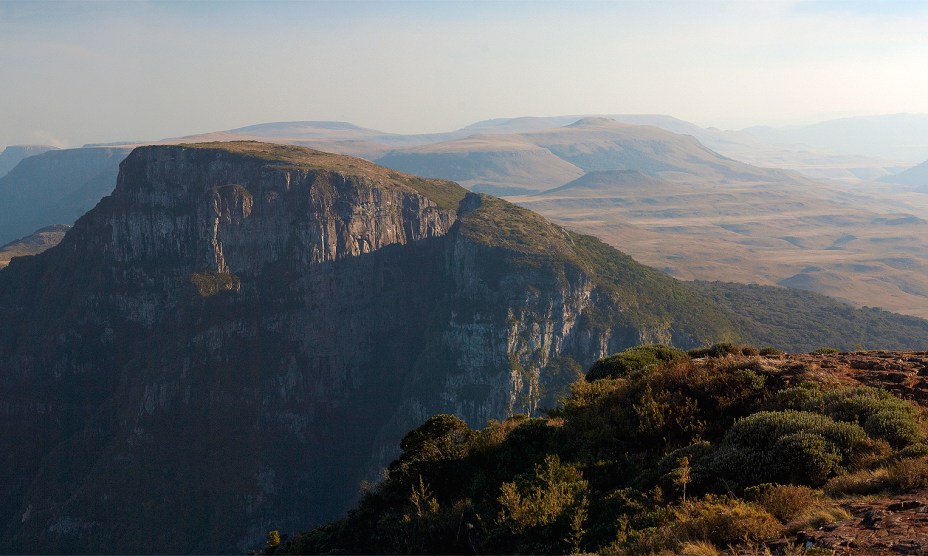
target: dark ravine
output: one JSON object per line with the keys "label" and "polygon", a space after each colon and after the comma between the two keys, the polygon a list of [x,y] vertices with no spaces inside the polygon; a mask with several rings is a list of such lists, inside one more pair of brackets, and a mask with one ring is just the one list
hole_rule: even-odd
{"label": "dark ravine", "polygon": [[37,256],[16,258],[0,274],[0,468],[14,471],[0,476],[0,552],[209,553],[243,551],[260,544],[269,528],[298,531],[340,515],[355,501],[360,480],[374,479],[395,454],[401,435],[435,413],[456,413],[474,426],[515,413],[534,413],[549,404],[597,358],[635,344],[657,342],[690,347],[741,337],[729,308],[594,239],[565,231],[531,212],[492,197],[470,193],[451,182],[421,179],[356,159],[296,147],[247,143],[139,147],[121,165],[115,192],[78,220],[59,245]]}

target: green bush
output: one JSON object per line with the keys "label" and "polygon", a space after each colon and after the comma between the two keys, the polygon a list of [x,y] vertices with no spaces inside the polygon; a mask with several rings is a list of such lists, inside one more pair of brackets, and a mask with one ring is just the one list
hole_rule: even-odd
{"label": "green bush", "polygon": [[892,446],[897,448],[911,445],[921,442],[924,438],[924,432],[918,420],[912,415],[904,411],[890,410],[885,410],[870,415],[864,423],[864,430],[873,437],[885,439]]}
{"label": "green bush", "polygon": [[855,424],[837,422],[826,416],[808,412],[788,410],[774,412],[766,411],[753,414],[734,423],[725,436],[714,463],[715,469],[721,474],[747,485],[772,481],[784,483],[791,482],[813,486],[821,484],[849,458],[857,447],[869,439],[861,427]]}
{"label": "green bush", "polygon": [[692,358],[702,358],[706,357],[721,358],[730,355],[757,356],[760,352],[757,348],[751,345],[741,345],[729,342],[721,342],[713,345],[707,348],[696,348],[688,351],[687,355]]}
{"label": "green bush", "polygon": [[779,437],[772,448],[778,459],[779,472],[778,476],[785,479],[791,483],[820,485],[824,483],[831,475],[837,471],[842,459],[835,444],[826,440],[823,436],[815,433],[803,431]]}
{"label": "green bush", "polygon": [[783,355],[784,353],[783,351],[774,347],[769,346],[759,349],[759,355],[767,357]]}
{"label": "green bush", "polygon": [[660,364],[671,361],[685,359],[686,353],[676,348],[658,344],[651,344],[630,348],[618,353],[600,359],[592,365],[586,376],[588,381],[606,378],[624,377]]}
{"label": "green bush", "polygon": [[409,433],[401,440],[400,445],[402,452],[401,461],[432,461],[459,458],[466,454],[469,444],[477,435],[464,421],[454,415],[440,414],[431,417],[423,424]]}
{"label": "green bush", "polygon": [[776,392],[770,404],[774,409],[790,409],[822,413],[837,421],[861,424],[866,432],[873,438],[887,440],[894,448],[900,448],[923,441],[925,437],[925,430],[921,419],[922,410],[914,404],[896,397],[887,391],[864,386],[839,388],[824,391],[820,385],[808,382]]}

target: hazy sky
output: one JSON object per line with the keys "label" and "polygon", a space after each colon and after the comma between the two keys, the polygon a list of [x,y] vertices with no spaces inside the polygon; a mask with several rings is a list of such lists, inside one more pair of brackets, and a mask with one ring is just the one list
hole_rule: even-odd
{"label": "hazy sky", "polygon": [[587,113],[663,113],[701,124],[734,129],[760,123],[782,125],[855,115],[928,111],[928,2],[881,1],[593,2],[215,2],[0,2],[0,144],[49,143],[74,146],[89,142],[162,138],[283,120],[341,120],[392,132],[448,131],[486,118]]}

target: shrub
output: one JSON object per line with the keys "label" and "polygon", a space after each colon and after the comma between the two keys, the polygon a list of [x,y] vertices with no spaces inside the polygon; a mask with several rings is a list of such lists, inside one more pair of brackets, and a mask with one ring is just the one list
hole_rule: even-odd
{"label": "shrub", "polygon": [[805,486],[793,485],[763,484],[745,489],[745,497],[756,503],[782,522],[787,523],[798,517],[802,514],[821,497],[819,492]]}
{"label": "shrub", "polygon": [[759,349],[759,355],[767,357],[783,355],[784,353],[783,351],[774,347],[769,346]]}
{"label": "shrub", "polygon": [[915,416],[908,412],[896,410],[884,410],[870,415],[863,424],[865,431],[873,437],[885,439],[891,445],[898,448],[915,444],[924,439],[924,433],[920,424]]}
{"label": "shrub", "polygon": [[404,462],[415,461],[432,461],[458,458],[466,454],[469,444],[477,435],[464,421],[454,415],[440,414],[431,417],[423,424],[406,435],[400,442],[400,447],[403,452],[400,460]]}
{"label": "shrub", "polygon": [[785,410],[814,411],[820,410],[823,404],[822,400],[823,396],[821,386],[817,383],[807,381],[795,386],[779,390],[773,397],[771,405],[774,409]]}
{"label": "shrub", "polygon": [[893,486],[900,490],[904,490],[928,487],[928,458],[923,457],[921,458],[908,458],[902,459],[889,466],[888,473],[888,482]]}
{"label": "shrub", "polygon": [[721,342],[713,345],[707,348],[697,348],[689,350],[686,354],[691,358],[702,358],[706,357],[717,358],[721,358],[730,355],[756,356],[761,353],[755,346],[735,344],[731,342]]}
{"label": "shrub", "polygon": [[912,458],[924,456],[928,456],[928,444],[922,443],[917,443],[906,447],[898,452],[898,456],[901,458]]}
{"label": "shrub", "polygon": [[795,483],[820,485],[837,470],[843,460],[835,444],[826,440],[823,436],[812,432],[803,431],[783,436],[777,439],[773,449],[778,459],[779,476]]}
{"label": "shrub", "polygon": [[606,378],[624,377],[660,364],[671,361],[685,359],[686,353],[676,348],[658,344],[650,344],[627,349],[621,352],[602,358],[592,365],[586,376],[588,381]]}
{"label": "shrub", "polygon": [[850,495],[864,495],[876,493],[887,487],[889,474],[887,468],[879,468],[874,470],[869,470],[865,469],[851,473],[833,477],[824,485],[824,489],[827,494],[834,497]]}
{"label": "shrub", "polygon": [[507,482],[502,484],[498,501],[502,508],[496,521],[518,534],[535,527],[550,525],[570,509],[574,513],[585,513],[587,484],[579,470],[574,466],[562,464],[557,456],[552,455],[546,457],[543,463],[536,465],[533,474],[519,476],[515,482]]}
{"label": "shrub", "polygon": [[747,541],[757,541],[777,537],[782,531],[782,525],[770,514],[761,508],[734,498],[707,496],[706,498],[682,505],[675,514],[677,522],[673,527],[676,538],[691,541],[707,541],[717,546],[727,546]]}
{"label": "shrub", "polygon": [[723,357],[730,354],[740,353],[740,349],[735,344],[728,342],[714,344],[714,345],[709,348],[707,356],[716,358]]}
{"label": "shrub", "polygon": [[772,481],[780,482],[793,482],[814,486],[819,485],[844,462],[867,437],[862,428],[854,424],[836,422],[828,417],[813,413],[791,410],[776,412],[758,412],[736,422],[725,436],[713,464],[718,472],[748,485]]}
{"label": "shrub", "polygon": [[657,471],[660,477],[661,485],[666,489],[672,492],[676,490],[676,482],[679,478],[680,461],[685,458],[689,466],[689,486],[690,492],[698,492],[715,477],[708,465],[716,449],[707,441],[698,441],[690,445],[673,451],[666,455],[658,462]]}
{"label": "shrub", "polygon": [[192,283],[196,288],[199,295],[204,298],[212,296],[224,291],[239,291],[241,284],[240,280],[236,275],[229,273],[204,272],[200,273],[193,273],[190,277]]}
{"label": "shrub", "polygon": [[826,392],[815,403],[819,405],[822,412],[836,420],[863,424],[864,428],[872,437],[884,439],[897,449],[924,440],[924,433],[920,420],[921,411],[914,404],[898,398],[887,391],[869,387],[859,387],[838,389]]}

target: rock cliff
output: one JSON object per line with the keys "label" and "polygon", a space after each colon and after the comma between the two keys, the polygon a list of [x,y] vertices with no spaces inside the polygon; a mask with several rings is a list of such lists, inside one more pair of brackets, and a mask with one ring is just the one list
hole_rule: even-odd
{"label": "rock cliff", "polygon": [[363,161],[299,148],[250,143],[139,147],[122,163],[115,191],[79,220],[58,246],[37,256],[15,259],[0,275],[0,467],[13,471],[0,476],[0,550],[7,552],[226,552],[257,546],[270,526],[299,530],[340,514],[354,501],[360,480],[373,479],[394,454],[401,434],[435,412],[455,412],[475,425],[516,412],[534,412],[554,399],[584,366],[606,353],[641,342],[672,341],[684,347],[735,335],[722,311],[673,280],[637,263],[594,239],[570,233],[502,200],[470,193],[451,182],[420,179]]}

